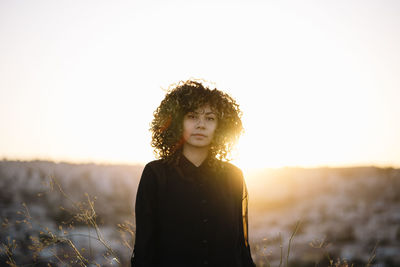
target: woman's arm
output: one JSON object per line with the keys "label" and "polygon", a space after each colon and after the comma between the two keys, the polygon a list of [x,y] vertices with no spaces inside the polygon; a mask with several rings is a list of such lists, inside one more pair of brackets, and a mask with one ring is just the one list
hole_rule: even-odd
{"label": "woman's arm", "polygon": [[144,169],[140,180],[137,192],[135,206],[136,233],[135,238],[135,243],[133,253],[131,260],[131,267],[148,267],[155,266],[156,252],[156,242],[157,236],[156,232],[157,210],[157,178],[150,166],[147,164]]}
{"label": "woman's arm", "polygon": [[239,221],[240,236],[241,242],[241,251],[242,265],[245,267],[253,267],[257,266],[253,262],[250,249],[250,245],[248,241],[248,196],[247,187],[242,173],[241,172],[242,188],[242,193],[241,210],[240,214],[241,214]]}

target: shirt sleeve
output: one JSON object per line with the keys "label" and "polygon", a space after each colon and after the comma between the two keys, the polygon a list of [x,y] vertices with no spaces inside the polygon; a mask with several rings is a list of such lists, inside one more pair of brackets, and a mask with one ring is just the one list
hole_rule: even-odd
{"label": "shirt sleeve", "polygon": [[248,193],[246,184],[242,174],[241,172],[242,188],[242,202],[241,200],[242,206],[241,210],[242,209],[240,218],[239,225],[241,240],[241,251],[242,265],[245,267],[253,267],[257,266],[253,262],[250,249],[250,245],[248,239]]}
{"label": "shirt sleeve", "polygon": [[156,241],[157,235],[156,231],[157,213],[157,187],[156,176],[151,167],[147,164],[144,169],[139,183],[136,197],[135,208],[136,231],[134,248],[131,260],[131,267],[150,267],[155,266],[156,252]]}

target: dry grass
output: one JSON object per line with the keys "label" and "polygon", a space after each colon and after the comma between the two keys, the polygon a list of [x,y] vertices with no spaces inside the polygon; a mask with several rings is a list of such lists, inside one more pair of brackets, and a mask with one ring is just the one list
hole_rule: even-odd
{"label": "dry grass", "polygon": [[[33,231],[33,234],[29,236],[29,240],[16,240],[9,237],[6,242],[1,242],[1,252],[6,258],[4,262],[9,266],[31,266],[47,264],[47,266],[125,266],[129,265],[126,260],[122,260],[120,255],[113,249],[113,245],[104,237],[101,226],[98,222],[98,218],[95,207],[96,197],[90,195],[85,192],[85,201],[75,201],[70,195],[65,192],[60,184],[54,176],[51,176],[47,184],[48,191],[38,196],[39,198],[44,194],[60,194],[67,204],[58,208],[68,214],[65,220],[53,227],[43,225],[39,218],[33,218],[26,203],[21,204],[22,209],[16,212],[22,218],[10,223],[7,218],[3,219],[2,226],[3,231],[6,231],[8,227],[19,225]],[[345,259],[333,259],[329,254],[327,249],[329,245],[325,240],[314,240],[309,244],[313,248],[322,251],[326,260],[325,262],[315,262],[315,266],[336,267],[356,267]],[[282,235],[279,235],[279,244],[280,258],[279,263],[276,267],[288,267],[303,266],[289,260],[292,250],[292,243],[301,225],[299,220],[294,227],[285,250]],[[132,251],[135,230],[134,223],[127,221],[116,224],[116,228],[120,235],[120,243],[130,251]],[[18,255],[14,253],[18,248],[26,246],[26,243],[32,259],[17,264],[17,259]],[[94,242],[101,245],[104,251],[101,260],[96,259],[92,247]],[[269,260],[269,255],[265,253],[268,247],[264,246],[262,261],[257,262],[257,266],[273,266]],[[76,224],[83,225],[92,230],[87,234],[80,234],[72,233]],[[374,261],[378,244],[376,244],[367,263],[364,265],[367,267],[373,266]],[[88,241],[88,246],[84,246],[74,241],[73,236],[79,235]],[[92,232],[96,233],[94,235],[90,234]]]}
{"label": "dry grass", "polygon": [[[24,225],[28,229],[36,229],[35,233],[29,236],[29,240],[18,241],[9,237],[7,243],[1,243],[1,251],[8,259],[4,262],[10,266],[33,266],[47,262],[47,266],[100,266],[112,265],[122,267],[120,257],[114,250],[109,242],[105,239],[97,220],[97,214],[95,208],[95,203],[96,197],[92,197],[85,193],[86,201],[74,201],[62,188],[55,177],[51,177],[49,181],[47,194],[52,193],[57,193],[62,195],[69,203],[69,208],[62,206],[58,207],[70,215],[69,220],[63,222],[57,225],[57,230],[42,224],[39,218],[31,217],[27,203],[22,203],[22,209],[16,213],[22,217],[22,219],[11,222],[4,218],[2,226],[3,231],[10,227],[18,225]],[[121,243],[130,250],[132,249],[132,241],[134,238],[134,225],[127,221],[116,225],[121,236]],[[89,241],[89,247],[82,246],[73,241],[72,237],[78,235],[69,233],[74,230],[76,223],[85,225],[94,231],[95,235],[78,234]],[[25,243],[29,243],[28,248],[32,256],[30,260],[19,265],[16,263],[19,256],[14,254],[18,246],[23,247]],[[92,240],[101,244],[104,250],[102,263],[96,261],[91,248]],[[48,255],[46,260],[42,255],[44,251]]]}

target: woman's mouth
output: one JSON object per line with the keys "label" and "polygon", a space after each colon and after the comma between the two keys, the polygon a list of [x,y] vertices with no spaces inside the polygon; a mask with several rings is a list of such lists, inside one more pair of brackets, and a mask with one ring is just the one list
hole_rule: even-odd
{"label": "woman's mouth", "polygon": [[200,134],[192,134],[192,136],[197,137],[206,137],[206,135]]}

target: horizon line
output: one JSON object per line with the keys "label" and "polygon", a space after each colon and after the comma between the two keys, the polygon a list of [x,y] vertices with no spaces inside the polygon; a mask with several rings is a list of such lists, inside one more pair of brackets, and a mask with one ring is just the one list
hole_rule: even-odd
{"label": "horizon line", "polygon": [[[58,159],[39,157],[19,157],[21,158],[2,156],[0,161],[6,162],[4,161],[29,162],[39,161],[46,162],[50,162],[58,164],[63,163],[67,164],[84,165],[112,165],[116,166],[121,165],[125,165],[132,166],[139,165],[143,166],[148,163],[144,161],[116,161],[110,160],[106,161],[100,160],[84,160]],[[335,168],[360,168],[371,167],[385,169],[391,168],[394,169],[400,169],[400,165],[396,165],[373,163],[360,163],[356,164],[336,164],[304,165],[290,165],[274,166],[276,167],[266,165],[258,167],[242,167],[242,169],[246,169],[248,171],[256,171],[266,169],[282,169],[286,168],[299,169],[312,169]]]}

